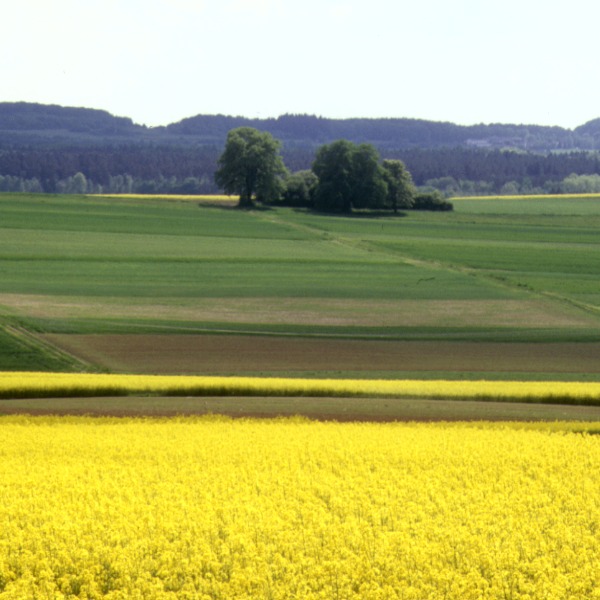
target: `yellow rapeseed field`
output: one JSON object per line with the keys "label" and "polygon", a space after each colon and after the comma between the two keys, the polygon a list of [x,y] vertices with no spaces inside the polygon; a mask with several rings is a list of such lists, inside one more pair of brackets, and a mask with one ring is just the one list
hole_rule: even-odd
{"label": "yellow rapeseed field", "polygon": [[555,198],[564,199],[576,199],[581,198],[596,199],[600,199],[600,193],[565,193],[563,194],[550,194],[520,195],[500,195],[478,196],[470,196],[452,197],[452,200],[539,200]]}
{"label": "yellow rapeseed field", "polygon": [[184,395],[254,395],[277,396],[368,396],[487,399],[512,401],[553,402],[600,405],[600,382],[480,381],[326,379],[213,376],[175,376],[14,372],[0,372],[0,398],[52,397],[63,396],[89,396],[141,394]]}
{"label": "yellow rapeseed field", "polygon": [[568,431],[568,427],[539,428],[457,424],[344,424],[311,422],[298,419],[263,421],[215,419],[121,419],[6,417],[0,418],[0,599],[48,598],[170,599],[459,599],[600,599],[600,436]]}
{"label": "yellow rapeseed field", "polygon": [[235,195],[213,194],[188,194],[184,195],[178,194],[132,194],[100,194],[88,195],[91,197],[97,196],[106,198],[125,199],[146,199],[150,200],[157,199],[184,200],[203,202],[202,201],[214,202],[237,201],[239,200],[239,196]]}

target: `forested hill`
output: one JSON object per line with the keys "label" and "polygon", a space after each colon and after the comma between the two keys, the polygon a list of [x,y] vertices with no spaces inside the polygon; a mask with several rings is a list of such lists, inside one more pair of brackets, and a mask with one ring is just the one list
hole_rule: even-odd
{"label": "forested hill", "polygon": [[452,123],[400,118],[370,119],[361,118],[345,119],[332,119],[309,115],[284,115],[276,118],[260,119],[219,115],[198,115],[163,127],[151,128],[135,124],[130,118],[114,116],[101,110],[21,103],[0,103],[0,146],[4,147],[36,142],[80,144],[95,143],[133,143],[146,142],[183,145],[212,144],[219,146],[223,144],[228,131],[236,127],[248,126],[269,132],[288,146],[302,145],[312,147],[338,139],[371,143],[381,150],[418,148],[425,149],[457,147],[470,148],[509,148],[538,152],[600,149],[600,118],[573,130],[547,126],[495,124],[463,126]]}
{"label": "forested hill", "polygon": [[146,129],[133,123],[130,118],[113,116],[107,111],[83,108],[64,107],[53,105],[45,105],[21,102],[17,103],[7,103],[0,103],[0,139],[3,144],[11,141],[15,142],[25,137],[32,138],[36,136],[58,139],[62,138],[71,140],[84,139],[86,135],[96,139],[115,135],[134,138]]}
{"label": "forested hill", "polygon": [[252,119],[237,117],[198,115],[167,126],[166,131],[170,134],[178,134],[204,140],[220,140],[233,127],[249,126],[268,131],[286,144],[321,144],[344,138],[354,142],[369,142],[382,150],[386,148],[401,149],[417,148],[428,149],[448,147],[495,148],[511,148],[529,151],[545,151],[600,148],[600,119],[573,130],[556,127],[529,125],[512,125],[498,124],[463,126],[446,122],[438,122],[414,119],[389,118],[371,119],[358,118],[348,119],[331,119],[308,115],[285,115],[271,119]]}
{"label": "forested hill", "polygon": [[0,103],[0,191],[96,193],[210,193],[219,191],[213,178],[227,134],[233,128],[247,126],[269,132],[282,143],[282,154],[286,165],[291,172],[311,168],[318,146],[340,139],[373,144],[383,158],[392,158],[404,161],[417,185],[436,188],[448,195],[577,191],[600,191],[600,118],[572,130],[556,127],[493,124],[468,126],[412,119],[330,119],[307,115],[286,115],[270,119],[256,119],[219,115],[200,115],[160,127],[148,127],[134,123],[131,118],[113,116],[107,111],[25,103]]}

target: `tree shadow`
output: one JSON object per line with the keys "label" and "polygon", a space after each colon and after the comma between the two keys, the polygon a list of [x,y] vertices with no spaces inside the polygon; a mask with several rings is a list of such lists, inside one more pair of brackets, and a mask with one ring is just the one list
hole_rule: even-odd
{"label": "tree shadow", "polygon": [[226,211],[251,212],[266,212],[274,210],[275,207],[264,205],[244,206],[240,206],[236,203],[212,202],[198,202],[197,205],[200,208],[205,208],[216,209]]}
{"label": "tree shadow", "polygon": [[240,206],[236,203],[210,202],[198,202],[198,207],[216,209],[226,211],[251,212],[271,212],[281,208],[288,208],[297,213],[327,217],[345,218],[363,220],[391,219],[408,217],[408,213],[404,210],[400,210],[396,212],[385,210],[356,209],[351,212],[333,212],[321,211],[308,207],[296,207],[277,204],[255,204],[251,206]]}
{"label": "tree shadow", "polygon": [[354,210],[350,212],[334,212],[320,211],[310,208],[297,208],[292,209],[296,212],[306,214],[310,214],[318,216],[344,218],[366,220],[372,220],[384,218],[388,219],[393,218],[403,218],[408,216],[407,211],[401,211],[395,212],[387,210]]}

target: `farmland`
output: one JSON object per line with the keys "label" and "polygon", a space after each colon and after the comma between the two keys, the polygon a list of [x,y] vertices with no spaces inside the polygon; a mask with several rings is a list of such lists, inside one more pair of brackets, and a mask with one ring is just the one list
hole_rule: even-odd
{"label": "farmland", "polygon": [[0,496],[0,597],[5,598],[384,598],[587,598],[597,598],[600,425],[600,199],[592,197],[533,199],[456,200],[454,213],[327,217],[287,208],[246,212],[231,209],[226,200],[0,195]]}
{"label": "farmland", "polygon": [[223,376],[366,379],[576,381],[600,381],[600,291],[596,282],[600,266],[600,198],[456,199],[454,213],[359,214],[333,218],[286,208],[246,212],[232,209],[225,199],[5,195],[0,197],[1,230],[0,243],[0,368],[6,370],[97,372]]}
{"label": "farmland", "polygon": [[5,598],[43,597],[62,598],[327,598],[370,599],[386,598],[466,600],[484,598],[598,598],[597,576],[600,437],[584,433],[586,425],[516,425],[317,423],[300,420],[154,419],[117,419],[4,417],[0,423],[4,444],[1,464],[0,594]]}
{"label": "farmland", "polygon": [[596,281],[600,266],[600,199],[594,197],[533,199],[457,200],[452,214],[417,213],[326,217],[285,208],[248,212],[233,210],[223,200],[211,205],[199,200],[25,195],[0,196],[0,332],[6,352],[0,352],[0,368],[39,370],[109,370],[113,372],[272,375],[307,377],[394,377],[600,379],[596,364],[600,364],[600,289]]}

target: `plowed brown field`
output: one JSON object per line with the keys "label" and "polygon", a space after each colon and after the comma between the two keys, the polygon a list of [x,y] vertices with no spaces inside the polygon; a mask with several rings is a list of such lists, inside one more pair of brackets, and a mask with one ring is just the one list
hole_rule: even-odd
{"label": "plowed brown field", "polygon": [[101,368],[116,372],[159,374],[220,374],[318,372],[373,372],[424,371],[479,372],[597,373],[600,369],[600,343],[506,343],[351,340],[229,335],[154,335],[142,334],[62,335],[55,334],[45,336],[46,340],[64,350]]}

